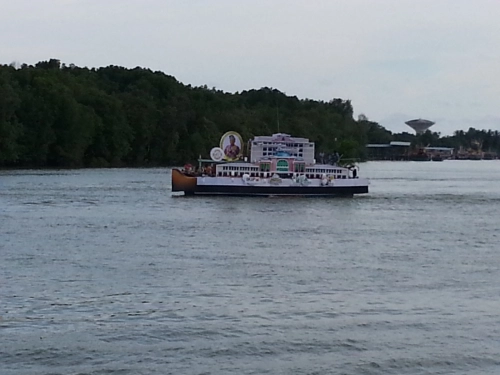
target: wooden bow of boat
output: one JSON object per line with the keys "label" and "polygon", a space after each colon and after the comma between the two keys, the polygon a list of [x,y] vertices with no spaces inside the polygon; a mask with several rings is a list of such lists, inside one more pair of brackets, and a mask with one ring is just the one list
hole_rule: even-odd
{"label": "wooden bow of boat", "polygon": [[184,173],[181,170],[173,168],[172,171],[172,191],[177,192],[183,191],[187,194],[195,192],[197,184],[197,178],[194,176],[190,176]]}

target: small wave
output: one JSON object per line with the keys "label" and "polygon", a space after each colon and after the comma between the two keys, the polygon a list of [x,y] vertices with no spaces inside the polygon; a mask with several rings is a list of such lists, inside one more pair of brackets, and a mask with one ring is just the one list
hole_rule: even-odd
{"label": "small wave", "polygon": [[494,368],[500,365],[500,360],[492,357],[484,357],[470,356],[457,354],[456,356],[442,357],[438,354],[434,354],[424,358],[402,358],[377,361],[372,360],[356,366],[357,373],[381,374],[424,373],[451,373],[457,371],[476,373],[478,369]]}

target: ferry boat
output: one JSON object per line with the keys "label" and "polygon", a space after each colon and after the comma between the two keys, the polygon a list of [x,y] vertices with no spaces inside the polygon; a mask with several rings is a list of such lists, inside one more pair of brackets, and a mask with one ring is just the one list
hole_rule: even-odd
{"label": "ferry boat", "polygon": [[182,192],[186,195],[229,195],[252,196],[348,196],[368,193],[369,179],[359,177],[357,166],[340,166],[335,162],[331,164],[315,163],[315,144],[306,138],[293,137],[288,134],[278,133],[271,136],[256,136],[247,143],[248,157],[242,157],[242,137],[237,132],[228,132],[222,136],[219,147],[214,147],[210,153],[210,159],[200,159],[198,170],[187,164],[183,169],[177,168],[172,169],[172,192]]}

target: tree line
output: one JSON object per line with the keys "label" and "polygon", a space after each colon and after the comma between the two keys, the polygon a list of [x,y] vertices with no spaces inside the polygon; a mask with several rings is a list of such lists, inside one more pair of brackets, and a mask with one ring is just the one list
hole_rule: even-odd
{"label": "tree line", "polygon": [[[218,145],[221,134],[231,130],[239,132],[246,141],[256,135],[270,135],[279,131],[314,140],[318,154],[337,152],[347,158],[363,159],[366,155],[365,144],[389,142],[399,137],[412,138],[412,134],[394,134],[363,116],[355,120],[351,101],[336,98],[329,101],[319,101],[288,96],[276,89],[265,88],[229,93],[205,86],[197,87],[183,84],[165,73],[143,68],[130,69],[117,66],[91,68],[62,64],[57,58],[31,65],[0,65],[0,167],[26,168],[31,167],[101,167],[178,165],[208,155],[211,148]],[[435,132],[429,135],[445,145],[464,143],[480,137],[484,143],[498,151],[500,147],[498,132],[471,131],[442,139]]]}

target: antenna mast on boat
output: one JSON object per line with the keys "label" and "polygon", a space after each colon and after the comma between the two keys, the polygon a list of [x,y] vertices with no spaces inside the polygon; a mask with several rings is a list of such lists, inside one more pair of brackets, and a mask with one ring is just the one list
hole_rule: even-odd
{"label": "antenna mast on boat", "polygon": [[277,120],[278,134],[280,131],[279,116],[279,109],[278,105],[276,109],[277,115]]}

